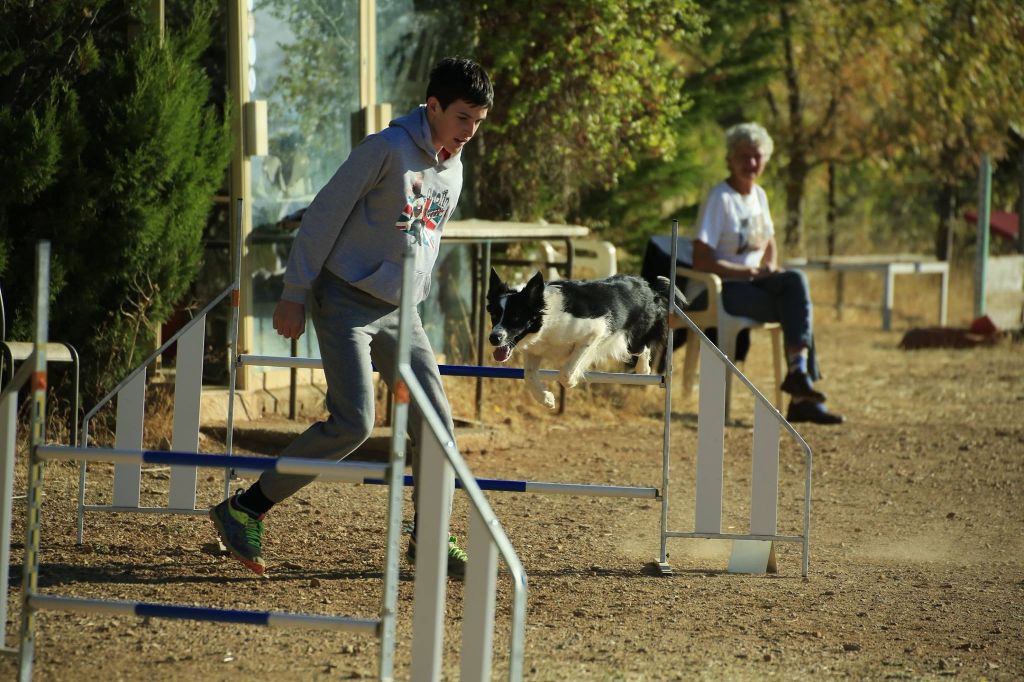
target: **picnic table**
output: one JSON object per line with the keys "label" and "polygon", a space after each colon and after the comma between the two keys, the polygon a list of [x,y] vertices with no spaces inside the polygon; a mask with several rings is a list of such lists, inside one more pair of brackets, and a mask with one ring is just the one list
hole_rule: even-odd
{"label": "picnic table", "polygon": [[837,273],[836,294],[836,306],[837,314],[841,319],[844,290],[844,273],[849,272],[878,272],[884,276],[883,296],[881,305],[882,325],[883,330],[892,330],[892,314],[895,296],[895,283],[897,275],[921,275],[936,274],[940,275],[940,283],[938,315],[940,325],[945,325],[947,320],[948,300],[949,262],[926,256],[913,254],[881,254],[820,257],[787,260],[783,265],[790,269],[833,271]]}

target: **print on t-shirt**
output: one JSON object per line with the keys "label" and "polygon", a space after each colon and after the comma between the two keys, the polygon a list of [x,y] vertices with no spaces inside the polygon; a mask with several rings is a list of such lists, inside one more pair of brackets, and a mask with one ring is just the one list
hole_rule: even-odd
{"label": "print on t-shirt", "polygon": [[764,222],[763,215],[759,212],[755,214],[748,205],[746,215],[738,216],[737,223],[737,245],[736,254],[740,255],[749,252],[763,249],[765,245],[767,232]]}

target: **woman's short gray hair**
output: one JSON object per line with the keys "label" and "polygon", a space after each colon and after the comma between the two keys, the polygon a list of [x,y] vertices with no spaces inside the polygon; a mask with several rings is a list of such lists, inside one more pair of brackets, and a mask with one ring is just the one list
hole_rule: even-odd
{"label": "woman's short gray hair", "polygon": [[742,144],[750,144],[756,147],[762,154],[766,163],[771,156],[774,148],[773,140],[766,129],[757,123],[748,122],[732,126],[726,132],[727,158],[731,157],[736,147]]}

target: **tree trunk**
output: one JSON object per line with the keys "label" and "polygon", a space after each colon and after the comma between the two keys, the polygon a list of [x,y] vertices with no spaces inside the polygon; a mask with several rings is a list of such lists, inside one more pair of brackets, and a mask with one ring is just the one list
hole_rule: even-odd
{"label": "tree trunk", "polygon": [[802,203],[805,182],[808,170],[802,118],[803,110],[800,86],[795,61],[791,24],[791,17],[787,7],[784,3],[779,9],[780,25],[783,31],[785,68],[783,73],[787,89],[787,106],[789,121],[789,162],[786,168],[785,186],[786,190],[786,218],[784,238],[787,257],[802,253],[803,240]]}
{"label": "tree trunk", "polygon": [[837,235],[836,224],[836,216],[837,212],[836,201],[836,178],[837,166],[834,161],[829,161],[827,166],[828,178],[827,201],[827,255],[830,257],[835,255],[836,239]]}
{"label": "tree trunk", "polygon": [[799,151],[795,149],[786,168],[785,186],[786,196],[786,217],[784,237],[787,258],[803,253],[803,234],[802,203],[808,169],[804,155]]}
{"label": "tree trunk", "polygon": [[953,252],[953,239],[952,220],[956,212],[956,187],[946,181],[941,185],[936,203],[938,222],[935,238],[935,255],[940,260],[946,261],[951,260]]}

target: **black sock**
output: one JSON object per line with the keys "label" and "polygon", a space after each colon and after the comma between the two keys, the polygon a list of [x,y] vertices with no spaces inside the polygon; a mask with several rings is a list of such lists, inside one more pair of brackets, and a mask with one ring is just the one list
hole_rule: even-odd
{"label": "black sock", "polygon": [[261,516],[267,512],[273,507],[275,503],[265,496],[260,486],[259,480],[243,493],[234,499],[236,507],[246,512],[255,517]]}

